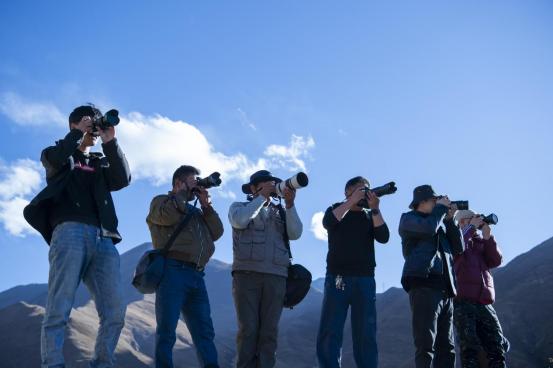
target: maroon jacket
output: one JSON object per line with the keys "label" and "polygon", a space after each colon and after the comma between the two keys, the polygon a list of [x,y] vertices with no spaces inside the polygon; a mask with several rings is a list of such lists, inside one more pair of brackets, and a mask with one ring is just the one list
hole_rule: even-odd
{"label": "maroon jacket", "polygon": [[493,236],[488,241],[479,236],[474,226],[468,226],[463,229],[463,234],[465,245],[465,251],[461,254],[454,257],[454,270],[456,275],[457,287],[457,298],[462,299],[481,304],[489,304],[493,303],[495,299],[495,295],[493,279],[489,270],[502,264],[502,255]]}

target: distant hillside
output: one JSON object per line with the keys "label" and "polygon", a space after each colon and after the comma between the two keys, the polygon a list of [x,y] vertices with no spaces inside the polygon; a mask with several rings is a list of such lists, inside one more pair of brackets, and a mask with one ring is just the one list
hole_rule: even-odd
{"label": "distant hillside", "polygon": [[[551,316],[553,304],[553,237],[494,272],[498,299],[495,306],[512,347],[508,357],[508,366],[523,367],[547,367],[553,354],[553,323]],[[0,293],[0,365],[4,367],[40,367],[40,324],[43,316],[46,291],[45,283],[16,287]],[[138,258],[152,245],[145,243],[121,255],[121,268],[125,287],[125,299],[128,304],[125,327],[116,352],[118,365],[124,367],[137,367],[152,366],[155,326],[154,295],[142,296],[129,283]],[[305,300],[293,310],[284,310],[281,322],[277,365],[283,367],[317,367],[315,345],[320,316],[323,280],[315,280],[312,288]],[[392,288],[377,296],[378,334],[380,365],[384,367],[413,367],[414,350],[411,333],[410,313],[407,294],[402,289]],[[216,342],[222,366],[234,366],[236,324],[235,313],[231,292],[230,265],[212,259],[206,271],[206,283],[208,288],[216,334]],[[79,290],[76,307],[71,314],[65,350],[68,366],[85,367],[93,349],[98,318],[85,288]],[[184,324],[179,322],[175,352],[175,365],[183,367],[196,367],[197,362],[189,333]],[[348,321],[344,333],[343,366],[354,367],[351,340],[351,328]]]}

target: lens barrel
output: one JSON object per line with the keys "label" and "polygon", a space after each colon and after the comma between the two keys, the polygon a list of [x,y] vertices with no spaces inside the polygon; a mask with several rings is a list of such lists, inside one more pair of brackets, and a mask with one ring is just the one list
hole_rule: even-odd
{"label": "lens barrel", "polygon": [[276,184],[275,188],[276,192],[276,195],[280,197],[284,197],[284,191],[287,187],[292,190],[295,190],[306,187],[309,183],[308,176],[304,172],[300,172],[292,177]]}
{"label": "lens barrel", "polygon": [[197,178],[197,181],[196,186],[198,187],[202,187],[206,189],[219,186],[221,185],[222,181],[220,178],[221,174],[219,172],[215,172],[213,173],[207,177],[203,178]]}

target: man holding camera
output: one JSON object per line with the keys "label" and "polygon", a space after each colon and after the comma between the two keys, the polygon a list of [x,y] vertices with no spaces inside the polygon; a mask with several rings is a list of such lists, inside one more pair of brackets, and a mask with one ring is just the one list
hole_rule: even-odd
{"label": "man holding camera", "polygon": [[[205,188],[197,186],[196,176],[200,173],[195,167],[183,165],[174,172],[172,183],[173,189],[166,195],[159,195],[152,200],[147,220],[154,248],[162,250],[182,221],[187,222],[168,249],[165,272],[156,293],[156,319],[157,323],[156,334],[155,361],[156,367],[173,367],[172,349],[176,341],[176,329],[181,312],[191,334],[201,367],[218,367],[217,351],[213,341],[215,335],[211,315],[210,306],[204,279],[204,269],[215,250],[214,242],[223,235],[223,225],[211,202],[208,192]],[[187,203],[196,198],[200,201],[201,210]]]}
{"label": "man holding camera", "polygon": [[262,170],[251,175],[250,182],[242,186],[243,191],[252,201],[232,203],[229,212],[229,219],[233,229],[233,294],[238,320],[237,349],[237,367],[274,367],[276,359],[278,325],[283,308],[286,290],[286,282],[290,260],[285,236],[290,240],[298,240],[302,233],[303,227],[295,206],[296,191],[289,188],[284,189],[285,209],[272,203],[272,198],[276,196],[275,184],[282,181],[274,176],[268,171]]}
{"label": "man holding camera", "polygon": [[[74,300],[76,290],[82,279],[94,300],[100,320],[94,355],[89,366],[96,367],[114,366],[114,351],[124,324],[125,306],[122,297],[122,289],[119,266],[119,254],[114,245],[122,240],[116,228],[118,224],[111,193],[129,185],[131,177],[129,167],[115,136],[114,126],[98,126],[97,121],[103,118],[99,110],[92,106],[81,106],[74,109],[69,118],[70,132],[53,146],[48,147],[42,151],[41,161],[46,170],[47,187],[36,196],[24,210],[24,215],[29,224],[39,231],[49,245],[49,273],[47,302],[41,332],[41,358],[43,367],[64,367],[63,345],[66,326]],[[89,151],[96,143],[100,137],[104,155]]]}
{"label": "man holding camera", "polygon": [[413,200],[410,205],[412,211],[402,214],[399,227],[405,261],[401,281],[404,288],[409,294],[412,316],[413,335],[416,348],[415,362],[417,367],[454,367],[455,363],[454,341],[452,324],[453,316],[453,298],[456,294],[456,285],[454,276],[452,255],[460,255],[463,251],[463,243],[460,231],[452,219],[456,209],[447,196],[437,196],[430,185],[423,185],[414,189]]}
{"label": "man holding camera", "polygon": [[362,177],[356,177],[349,180],[345,186],[346,201],[332,206],[327,209],[323,219],[323,225],[328,232],[327,272],[325,281],[324,296],[317,342],[317,355],[320,367],[340,367],[344,324],[350,307],[354,358],[358,367],[378,367],[378,357],[376,335],[376,310],[375,306],[376,288],[374,276],[375,262],[374,240],[386,244],[389,239],[389,231],[379,209],[379,198],[369,188],[369,181]]}
{"label": "man holding camera", "polygon": [[506,342],[496,313],[492,305],[495,299],[493,278],[489,271],[501,265],[502,255],[492,234],[490,225],[485,222],[483,217],[469,210],[461,210],[456,213],[455,218],[463,234],[465,245],[465,251],[454,258],[454,268],[456,276],[458,293],[454,301],[454,320],[460,340],[461,361],[462,367],[479,367],[479,360],[478,355],[481,347],[486,351],[490,367],[505,367]]}

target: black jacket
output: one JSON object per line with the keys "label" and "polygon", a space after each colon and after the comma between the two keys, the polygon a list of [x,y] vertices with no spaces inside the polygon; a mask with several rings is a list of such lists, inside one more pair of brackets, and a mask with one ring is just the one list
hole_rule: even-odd
{"label": "black jacket", "polygon": [[[402,284],[408,292],[409,288],[406,283],[410,277],[421,278],[425,279],[443,275],[444,266],[447,270],[447,277],[451,284],[451,289],[455,294],[455,279],[452,267],[453,263],[452,255],[460,254],[465,250],[460,230],[455,224],[453,220],[443,219],[448,211],[448,207],[441,205],[436,205],[431,214],[424,214],[414,211],[402,214],[398,230],[402,240],[403,255],[405,260],[402,276]],[[439,250],[440,245],[446,260],[442,260]],[[445,231],[441,223],[445,226]]]}
{"label": "black jacket", "polygon": [[[46,176],[47,186],[24,208],[24,216],[28,223],[42,235],[49,245],[53,231],[50,219],[50,211],[52,203],[58,201],[74,169],[73,153],[77,150],[84,134],[79,130],[73,129],[63,139],[56,142],[55,146],[48,147],[42,151],[41,161],[46,170]],[[94,192],[94,197],[97,208],[103,236],[112,238],[114,243],[121,241],[121,237],[117,230],[118,221],[110,191],[117,191],[129,185],[131,178],[130,170],[126,159],[115,138],[109,142],[101,145],[105,156],[100,153],[91,153],[90,165],[96,169]]]}

